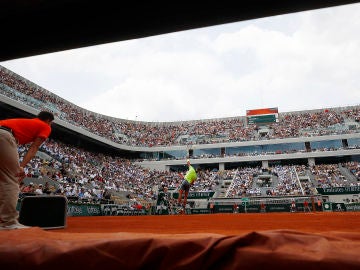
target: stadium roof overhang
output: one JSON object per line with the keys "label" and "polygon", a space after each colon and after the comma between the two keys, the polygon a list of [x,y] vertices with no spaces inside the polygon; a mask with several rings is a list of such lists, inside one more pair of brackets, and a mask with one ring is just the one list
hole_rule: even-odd
{"label": "stadium roof overhang", "polygon": [[40,0],[36,1],[20,0],[5,0],[0,2],[1,14],[0,18],[1,28],[0,61],[8,60],[71,49],[151,36],[168,33],[246,20],[276,15],[360,2],[351,0],[253,0],[212,2],[194,1],[190,4],[185,1],[170,1],[166,3],[158,1],[150,1],[144,2],[103,0],[99,1],[77,0],[54,0],[48,1]]}

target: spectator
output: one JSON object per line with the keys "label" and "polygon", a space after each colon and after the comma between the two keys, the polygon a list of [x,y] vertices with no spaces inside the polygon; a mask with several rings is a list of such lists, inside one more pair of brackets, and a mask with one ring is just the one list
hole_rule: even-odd
{"label": "spectator", "polygon": [[35,191],[34,185],[33,182],[30,182],[29,185],[25,185],[22,190],[22,193],[34,193]]}
{"label": "spectator", "polygon": [[43,195],[43,185],[41,184],[39,184],[35,189],[34,193],[37,195]]}

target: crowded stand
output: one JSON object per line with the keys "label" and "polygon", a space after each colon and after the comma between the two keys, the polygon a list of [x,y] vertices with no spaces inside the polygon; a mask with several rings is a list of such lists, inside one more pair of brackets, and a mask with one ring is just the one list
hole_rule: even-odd
{"label": "crowded stand", "polygon": [[360,167],[358,163],[359,162],[357,162],[351,161],[353,162],[348,162],[344,163],[344,167],[345,167],[350,171],[357,181],[360,181]]}
{"label": "crowded stand", "polygon": [[[360,173],[360,162],[347,162],[342,165],[343,168],[346,168],[345,172],[351,172],[356,178],[350,180],[342,174],[339,168],[341,165],[337,164],[321,164],[312,166],[304,165],[276,165],[265,170],[260,167],[236,169],[230,177],[232,181],[226,193],[226,197],[230,198],[243,197],[268,196],[287,196],[312,195],[316,195],[316,188],[345,187],[360,186],[360,182],[358,177]],[[265,171],[269,172],[264,174]]]}
{"label": "crowded stand", "polygon": [[[61,194],[73,199],[84,201],[97,202],[103,199],[111,199],[104,194],[116,195],[125,199],[135,198],[139,201],[148,202],[152,202],[156,200],[157,192],[157,188],[164,185],[174,189],[178,187],[182,181],[177,172],[160,171],[145,169],[125,159],[115,158],[96,153],[96,154],[51,140],[49,140],[41,146],[41,151],[47,158],[35,157],[26,168],[26,174],[29,179],[24,187],[37,187],[41,184],[43,187],[48,186],[51,191],[49,194]],[[205,170],[200,172],[198,180],[191,188],[191,191],[211,191],[215,189],[217,176],[215,172]],[[21,147],[19,150],[21,157],[25,152],[25,147]]]}
{"label": "crowded stand", "polygon": [[[245,117],[160,123],[132,121],[108,117],[85,110],[67,101],[0,66],[0,94],[39,110],[50,110],[59,119],[119,144],[148,147],[193,144],[214,144],[226,142],[239,142],[355,133],[359,133],[359,125],[346,126],[345,123],[360,123],[360,106],[287,113],[279,113],[278,121],[267,125],[266,132],[259,132],[260,127],[255,124],[248,124]],[[176,171],[163,171],[144,168],[130,160],[91,152],[49,138],[40,148],[41,154],[32,160],[26,169],[27,181],[21,188],[22,194],[50,195],[61,194],[72,200],[91,203],[132,201],[150,205],[156,201],[160,186],[176,191],[182,180]],[[266,169],[257,166],[218,170],[204,169],[199,170],[198,179],[191,187],[190,192],[206,192],[213,191],[217,197],[222,189],[225,198],[237,198],[242,197],[316,195],[316,188],[360,186],[360,164],[356,160],[342,164],[290,165],[273,165]],[[266,155],[275,153],[264,150],[259,152],[241,152],[234,155]],[[192,159],[203,158],[223,157],[225,153],[218,154],[208,154],[194,155]],[[319,146],[311,151],[331,151],[339,148],[334,147],[325,149]],[[21,157],[26,149],[22,146],[18,148]],[[293,153],[301,150],[284,150],[284,153]],[[224,181],[230,182],[229,186],[223,187]]]}
{"label": "crowded stand", "polygon": [[58,118],[83,129],[117,143],[126,145],[147,147],[160,146],[168,146],[190,144],[211,144],[216,143],[250,141],[300,137],[329,135],[336,134],[346,134],[359,132],[359,124],[350,128],[344,124],[351,122],[360,123],[360,107],[356,106],[340,108],[323,109],[299,112],[279,113],[278,122],[269,124],[267,133],[260,133],[257,124],[248,124],[245,116],[217,119],[171,122],[162,123],[133,121],[108,117],[85,110],[65,100],[10,71],[0,65],[0,94],[1,94],[40,110],[51,110]]}
{"label": "crowded stand", "polygon": [[348,183],[348,181],[342,174],[340,170],[340,168],[338,164],[320,164],[318,165],[314,165],[311,169],[311,171],[317,184],[322,187],[339,187],[352,185],[354,183]]}
{"label": "crowded stand", "polygon": [[[126,159],[114,158],[100,154],[96,154],[51,140],[47,140],[41,147],[41,151],[46,158],[35,157],[26,168],[28,180],[26,185],[22,187],[22,192],[40,194],[61,194],[77,200],[89,202],[98,202],[105,199],[110,200],[123,194],[122,198],[132,199],[151,204],[156,200],[159,187],[165,186],[171,189],[176,189],[182,181],[177,172],[151,170],[143,168]],[[341,174],[338,164],[325,164],[310,166],[300,165],[286,166],[276,165],[265,170],[259,167],[249,167],[227,170],[201,170],[197,181],[191,188],[190,192],[218,191],[221,181],[230,180],[231,184],[227,188],[225,197],[232,198],[240,197],[271,196],[315,195],[316,191],[314,187],[360,186],[359,174],[360,170],[360,163],[356,162],[343,163],[343,167],[358,178],[354,181],[350,181]],[[299,180],[299,176],[309,175],[309,180],[305,183]],[[20,155],[25,152],[25,148],[20,148]],[[269,176],[265,181],[263,176]]]}
{"label": "crowded stand", "polygon": [[226,197],[235,198],[233,197],[249,196],[260,195],[261,193],[259,195],[259,189],[255,188],[255,189],[252,188],[255,175],[259,174],[259,173],[261,169],[258,167],[254,168],[244,168],[234,171],[234,176],[232,177],[232,181],[228,189],[227,190]]}
{"label": "crowded stand", "polygon": [[278,183],[276,187],[275,188],[275,194],[282,196],[287,195],[298,195],[302,194],[301,187],[300,189],[299,181],[297,181],[295,168],[292,166],[275,166],[273,170],[274,174],[278,177]]}

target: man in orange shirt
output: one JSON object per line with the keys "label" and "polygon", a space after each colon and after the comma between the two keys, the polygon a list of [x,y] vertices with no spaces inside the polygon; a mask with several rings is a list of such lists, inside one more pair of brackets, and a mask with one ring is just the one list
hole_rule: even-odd
{"label": "man in orange shirt", "polygon": [[[18,222],[18,213],[16,208],[19,192],[19,184],[23,179],[25,175],[24,168],[35,155],[41,145],[49,136],[51,132],[51,123],[54,119],[53,113],[42,111],[34,118],[31,119],[19,118],[0,120],[0,207],[0,230],[18,229],[29,228]],[[30,147],[20,163],[19,162],[18,144],[24,145],[31,143]]]}

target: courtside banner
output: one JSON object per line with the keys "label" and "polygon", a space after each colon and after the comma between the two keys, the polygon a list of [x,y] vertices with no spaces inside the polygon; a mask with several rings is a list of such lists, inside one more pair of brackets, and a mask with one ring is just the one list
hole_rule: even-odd
{"label": "courtside banner", "polygon": [[360,203],[352,203],[350,204],[345,204],[346,211],[352,211],[356,212],[360,211]]}
{"label": "courtside banner", "polygon": [[215,211],[215,212],[220,213],[233,213],[234,210],[233,205],[216,205],[216,203],[214,207]]}
{"label": "courtside banner", "polygon": [[199,209],[191,209],[191,214],[210,214],[210,209],[206,208],[203,208]]}
{"label": "courtside banner", "polygon": [[319,194],[326,195],[332,195],[351,194],[359,194],[360,192],[360,186],[354,186],[352,187],[341,187],[323,188],[316,188]]}
{"label": "courtside banner", "polygon": [[340,212],[347,211],[347,209],[344,203],[332,203],[332,211],[335,212]]}
{"label": "courtside banner", "polygon": [[[188,199],[207,199],[211,198],[214,194],[216,192],[189,192],[188,197]],[[176,192],[174,193],[173,194],[173,198],[177,199],[179,195],[179,194],[180,193]]]}
{"label": "courtside banner", "polygon": [[102,214],[100,205],[88,204],[80,204],[68,203],[67,215],[70,216],[101,216]]}

